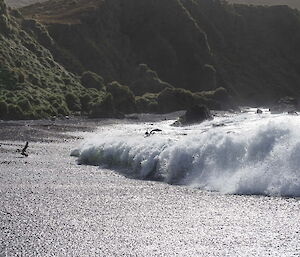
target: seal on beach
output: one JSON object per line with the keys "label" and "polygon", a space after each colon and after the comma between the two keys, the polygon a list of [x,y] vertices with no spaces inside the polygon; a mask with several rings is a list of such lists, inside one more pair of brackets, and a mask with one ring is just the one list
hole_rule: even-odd
{"label": "seal on beach", "polygon": [[145,132],[145,136],[149,136],[156,133],[153,132],[160,132],[163,130],[156,128],[158,129],[152,129],[149,133],[148,130]]}

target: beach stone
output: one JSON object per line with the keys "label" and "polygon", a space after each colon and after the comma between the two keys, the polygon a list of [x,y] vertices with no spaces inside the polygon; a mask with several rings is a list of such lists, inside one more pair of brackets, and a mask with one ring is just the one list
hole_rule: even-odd
{"label": "beach stone", "polygon": [[191,107],[187,109],[185,114],[179,118],[180,119],[173,124],[173,125],[178,126],[182,125],[186,125],[194,123],[200,123],[206,120],[213,119],[209,109],[204,105],[192,105]]}

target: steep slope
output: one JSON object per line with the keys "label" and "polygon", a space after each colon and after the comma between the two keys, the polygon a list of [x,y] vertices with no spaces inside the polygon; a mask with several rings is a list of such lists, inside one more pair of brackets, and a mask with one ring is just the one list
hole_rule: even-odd
{"label": "steep slope", "polygon": [[39,2],[43,2],[47,0],[5,0],[5,2],[6,2],[8,6],[16,8],[24,7],[25,6]]}
{"label": "steep slope", "polygon": [[[210,92],[193,94],[189,91],[174,89],[172,85],[163,81],[158,77],[157,73],[144,64],[129,67],[130,75],[132,75],[132,86],[136,88],[135,92],[143,92],[143,90],[153,93],[150,102],[147,95],[136,99],[132,91],[127,87],[115,81],[108,83],[100,76],[88,70],[80,58],[94,58],[93,54],[97,55],[94,48],[87,48],[91,55],[85,57],[85,53],[67,52],[70,48],[65,49],[55,42],[45,27],[35,19],[24,19],[19,11],[8,9],[2,0],[0,0],[0,119],[25,119],[48,118],[54,116],[62,116],[70,114],[81,115],[88,115],[92,117],[123,117],[123,113],[130,113],[140,111],[167,112],[183,109],[195,103],[207,103],[209,107],[223,108],[228,102],[221,103],[221,99],[229,99],[226,90],[220,89]],[[51,16],[42,16],[56,26],[70,26],[73,34],[73,26],[81,28],[88,25],[81,23],[82,19],[87,22],[93,11],[97,11],[96,1],[81,1],[74,10],[65,5],[60,12],[50,13]],[[83,71],[75,75],[64,68],[57,60],[77,60]],[[105,35],[113,44],[113,48],[107,45],[112,55],[121,45],[110,35]],[[193,28],[197,31],[196,35],[204,36],[193,23]],[[182,98],[170,105],[168,100]],[[78,37],[73,46],[81,46]],[[205,37],[201,37],[202,43],[206,44]],[[203,46],[208,52],[208,45]],[[116,60],[112,59],[112,63],[116,64]],[[118,73],[115,69],[110,71]],[[87,39],[91,39],[89,33]],[[188,22],[193,22],[190,18]]]}
{"label": "steep slope", "polygon": [[[158,72],[161,79],[165,80],[178,87],[182,87],[196,91],[207,89],[211,89],[215,87],[213,75],[209,73],[207,64],[212,64],[212,58],[205,34],[190,15],[179,0],[152,1],[122,0],[99,1],[86,1],[80,0],[73,4],[67,1],[56,1],[61,7],[53,6],[51,1],[22,9],[22,13],[27,17],[34,17],[46,25],[51,35],[59,45],[60,49],[56,56],[69,70],[79,73],[85,70],[91,70],[103,76],[105,80],[118,80],[126,84],[130,84],[137,66],[141,63],[147,63],[149,67]],[[87,9],[87,2],[91,5],[94,3],[94,9]],[[61,10],[67,9],[68,5],[68,9],[62,19]],[[56,10],[60,10],[57,15]]]}
{"label": "steep slope", "polygon": [[49,35],[44,26],[32,20],[24,20],[18,11],[9,12],[2,0],[0,0],[0,119],[28,119],[43,118],[51,116],[64,115],[77,112],[89,112],[97,103],[101,109],[101,104],[107,93],[102,90],[92,89],[83,87],[80,82],[80,78],[69,72],[66,69],[56,62],[50,52],[44,47],[37,42],[36,38],[50,46],[54,44],[53,40]]}
{"label": "steep slope", "polygon": [[197,0],[197,1],[184,0],[185,5],[195,19],[207,33],[209,43],[211,47],[215,60],[215,65],[218,75],[219,83],[224,83],[225,87],[230,88],[245,101],[250,100],[260,103],[269,103],[285,95],[295,96],[299,97],[300,93],[300,13],[285,6],[261,7],[238,5],[234,6],[222,3]]}
{"label": "steep slope", "polygon": [[292,8],[296,8],[300,10],[300,1],[298,0],[228,0],[229,3],[245,4],[250,5],[267,5],[271,6],[276,5],[287,5]]}
{"label": "steep slope", "polygon": [[[291,7],[291,8],[295,8],[300,9],[300,4],[299,0],[227,0],[227,2],[232,3],[252,5],[287,5]],[[48,0],[6,0],[7,5],[11,6],[12,7],[18,8],[30,5],[35,3],[44,2]],[[55,2],[53,0],[51,1]]]}
{"label": "steep slope", "polygon": [[197,0],[98,0],[82,1],[56,0],[54,5],[51,1],[23,8],[22,13],[29,18],[35,18],[45,24],[56,43],[55,48],[49,48],[57,60],[69,70],[79,74],[85,70],[91,70],[101,75],[108,81],[117,80],[130,86],[134,78],[135,71],[139,64],[145,63],[158,74],[160,78],[176,87],[180,87],[194,91],[209,90],[222,86],[226,88],[242,102],[269,103],[285,95],[300,96],[299,48],[300,44],[300,13],[285,6],[261,7],[238,5],[230,5],[223,1]]}

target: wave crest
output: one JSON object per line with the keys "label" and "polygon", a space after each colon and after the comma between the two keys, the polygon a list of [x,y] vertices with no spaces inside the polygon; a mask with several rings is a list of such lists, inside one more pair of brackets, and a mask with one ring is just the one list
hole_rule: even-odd
{"label": "wave crest", "polygon": [[85,141],[80,148],[73,152],[73,155],[78,156],[78,164],[103,165],[126,168],[130,175],[142,179],[159,179],[172,184],[183,184],[208,190],[232,194],[255,194],[289,196],[300,196],[300,137],[298,130],[300,123],[299,119],[284,117],[255,119],[249,120],[245,119],[231,120],[228,126],[222,127],[212,127],[213,120],[199,125],[186,128],[171,128],[167,122],[154,124],[163,128],[163,133],[144,138],[145,125],[122,125],[107,132],[99,134]]}

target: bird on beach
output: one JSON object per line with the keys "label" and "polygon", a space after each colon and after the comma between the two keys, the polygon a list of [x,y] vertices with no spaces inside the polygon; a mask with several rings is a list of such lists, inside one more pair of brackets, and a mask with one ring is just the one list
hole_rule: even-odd
{"label": "bird on beach", "polygon": [[22,150],[18,149],[17,148],[17,152],[18,152],[22,153],[20,154],[26,157],[28,157],[28,153],[26,151],[28,147],[29,143],[28,140]]}

